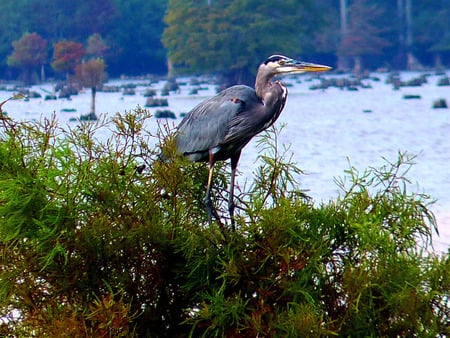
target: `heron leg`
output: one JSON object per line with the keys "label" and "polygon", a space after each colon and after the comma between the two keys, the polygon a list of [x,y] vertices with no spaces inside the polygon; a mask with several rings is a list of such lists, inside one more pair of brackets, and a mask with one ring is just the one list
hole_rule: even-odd
{"label": "heron leg", "polygon": [[231,157],[231,178],[229,192],[228,207],[231,223],[232,230],[234,231],[235,229],[234,208],[235,209],[234,197],[234,193],[235,179],[237,166],[240,156],[241,152],[239,151],[238,153]]}
{"label": "heron leg", "polygon": [[208,216],[208,221],[210,225],[212,221],[213,217],[219,220],[219,217],[212,203],[211,198],[211,187],[213,171],[215,163],[213,151],[210,151],[209,156],[209,165],[210,165],[207,184],[206,195],[204,201]]}

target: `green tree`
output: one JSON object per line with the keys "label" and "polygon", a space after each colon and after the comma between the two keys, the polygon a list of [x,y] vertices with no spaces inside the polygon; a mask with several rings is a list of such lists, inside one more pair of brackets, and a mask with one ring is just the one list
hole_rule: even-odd
{"label": "green tree", "polygon": [[243,83],[253,84],[253,77],[259,63],[271,54],[281,52],[291,55],[298,55],[309,42],[313,27],[303,23],[312,21],[311,17],[319,19],[320,15],[309,1],[298,2],[293,0],[283,1],[274,6],[272,3],[253,0],[213,1],[209,4],[205,1],[189,2],[178,0],[170,0],[165,21],[167,25],[163,35],[163,41],[167,49],[170,61],[177,66],[185,67],[183,71],[200,72],[216,72],[222,74],[228,84]]}
{"label": "green tree", "polygon": [[[450,334],[450,255],[428,253],[435,221],[427,206],[430,200],[426,195],[409,193],[406,175],[412,164],[412,157],[401,153],[395,162],[361,172],[351,166],[345,180],[337,181],[343,193],[339,199],[318,205],[304,195],[293,176],[300,171],[290,160],[290,153],[277,147],[278,133],[273,130],[260,137],[261,161],[247,190],[241,193],[236,232],[228,230],[225,218],[209,226],[202,201],[208,169],[205,164],[191,162],[176,155],[172,137],[162,145],[169,161],[158,160],[159,149],[148,146],[164,140],[144,130],[150,116],[147,110],[137,109],[124,114],[118,114],[110,121],[82,124],[72,129],[60,128],[54,119],[37,122],[19,122],[6,118],[0,119],[0,316],[11,320],[0,326],[1,336],[42,337],[79,336],[84,337],[234,337],[315,337],[326,336],[363,337],[445,336]],[[227,198],[225,194],[228,171],[222,164],[213,180],[216,206],[226,216]],[[112,131],[108,139],[99,141],[94,133],[99,127]]]}
{"label": "green tree", "polygon": [[34,32],[35,33],[26,33],[18,40],[13,42],[13,51],[7,60],[7,64],[11,67],[20,68],[23,72],[23,79],[28,84],[32,83],[35,72],[47,62],[48,55],[47,48],[47,41],[42,38],[41,36]]}
{"label": "green tree", "polygon": [[163,17],[167,7],[167,0],[154,0],[150,1],[136,0],[113,0],[117,15],[114,20],[114,24],[105,36],[111,48],[111,56],[108,60],[108,69],[118,74],[141,74],[150,73],[163,74],[166,70],[166,51],[161,41],[162,34],[164,29]]}
{"label": "green tree", "polygon": [[24,33],[38,31],[38,29],[33,29],[27,24],[26,19],[22,17],[22,10],[26,4],[27,0],[23,0],[13,1],[8,0],[4,1],[0,1],[0,21],[2,24],[2,34],[0,34],[0,75],[4,74],[4,72],[7,66],[7,58],[11,53],[12,42],[21,38]]}
{"label": "green tree", "polygon": [[76,78],[83,87],[91,88],[91,104],[90,113],[93,117],[96,114],[95,103],[97,88],[105,82],[106,78],[106,74],[105,70],[106,66],[104,60],[99,58],[96,58],[80,64],[76,66]]}
{"label": "green tree", "polygon": [[[111,27],[114,23],[114,19],[116,14],[114,5],[112,0],[100,0],[95,2],[83,0],[74,0],[70,1],[58,0],[49,1],[29,0],[20,0],[23,1],[22,7],[17,6],[16,10],[22,15],[21,19],[26,26],[34,27],[34,29],[39,31],[44,37],[53,43],[63,39],[79,41],[85,41],[91,34],[98,33],[104,35]],[[14,0],[6,0],[2,1],[14,3]]]}
{"label": "green tree", "polygon": [[96,33],[95,33],[88,38],[87,42],[86,53],[87,55],[92,57],[103,58],[107,52],[110,48],[109,47],[103,39],[100,34]]}
{"label": "green tree", "polygon": [[416,7],[414,23],[415,23],[414,29],[416,37],[416,54],[421,50],[426,50],[430,52],[434,55],[434,64],[437,66],[442,67],[444,63],[444,60],[449,60],[450,52],[450,24],[448,19],[450,12],[449,1],[445,0],[439,0],[441,1],[414,2]]}
{"label": "green tree", "polygon": [[[106,59],[110,75],[156,73],[165,73],[168,53],[178,71],[227,73],[228,82],[251,82],[251,76],[245,74],[255,70],[258,62],[269,54],[280,52],[296,56],[306,56],[332,64],[337,55],[341,56],[340,43],[340,4],[347,4],[346,9],[356,4],[356,0],[334,0],[300,1],[297,5],[292,1],[283,2],[274,6],[266,2],[250,0],[211,0],[209,7],[207,0],[189,1],[171,0],[103,0],[99,1],[75,0],[71,1],[59,0],[48,1],[34,0],[1,0],[0,5],[0,21],[2,25],[0,42],[0,77],[12,77],[6,61],[11,52],[11,44],[27,32],[36,32],[52,45],[62,40],[75,41],[84,41],[97,32],[110,48]],[[366,5],[382,8],[385,15],[363,15],[371,25],[381,32],[371,32],[385,40],[391,45],[380,48],[378,54],[370,53],[361,57],[364,67],[391,66],[401,70],[406,67],[407,54],[415,55],[423,65],[449,62],[450,54],[447,50],[448,0],[424,1],[400,0],[365,0]],[[163,38],[164,46],[161,41],[164,29],[164,16],[168,24]],[[248,60],[242,60],[242,55],[248,55]],[[290,19],[299,15],[298,21]],[[291,38],[297,34],[297,41]]]}
{"label": "green tree", "polygon": [[75,68],[86,54],[86,51],[83,45],[80,43],[72,41],[61,41],[54,44],[53,61],[51,65],[54,70],[58,72],[62,72],[66,74],[66,78],[71,73],[75,72]]}

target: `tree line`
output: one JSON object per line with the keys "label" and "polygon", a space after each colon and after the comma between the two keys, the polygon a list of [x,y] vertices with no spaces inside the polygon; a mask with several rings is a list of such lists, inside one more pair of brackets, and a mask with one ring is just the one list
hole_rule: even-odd
{"label": "tree line", "polygon": [[[13,42],[19,40],[26,34],[36,33],[46,41],[45,59],[43,65],[48,75],[56,75],[52,66],[54,45],[59,42],[69,41],[86,45],[88,37],[98,33],[109,47],[103,57],[108,67],[108,73],[112,76],[118,76],[124,74],[164,73],[166,68],[166,53],[160,38],[164,27],[163,18],[167,5],[167,0],[154,0],[150,1],[136,0],[101,0],[97,1],[75,0],[69,2],[62,0],[47,1],[27,0],[5,0],[0,2],[0,20],[2,27],[0,34],[0,78],[7,79],[14,79],[23,75],[24,68],[11,67],[7,62],[14,49]],[[40,66],[32,70],[40,71]]]}
{"label": "tree line", "polygon": [[[450,2],[446,0],[427,1],[401,0],[394,1],[354,0],[283,1],[274,6],[272,2],[251,0],[196,0],[192,1],[172,0],[101,0],[94,3],[84,0],[43,2],[35,0],[5,0],[0,3],[0,18],[2,25],[0,36],[0,78],[13,79],[22,76],[27,77],[41,68],[56,76],[57,72],[52,65],[52,48],[62,40],[85,44],[90,35],[99,34],[109,48],[102,56],[108,66],[110,76],[145,74],[149,73],[164,74],[169,71],[204,73],[209,72],[219,73],[229,82],[248,82],[260,61],[269,55],[278,52],[331,64],[340,69],[358,71],[381,68],[392,69],[409,69],[434,66],[446,66],[450,60],[450,24],[448,20],[450,9]],[[27,34],[34,33],[42,38],[42,53],[31,57],[28,65],[15,61],[16,43]]]}

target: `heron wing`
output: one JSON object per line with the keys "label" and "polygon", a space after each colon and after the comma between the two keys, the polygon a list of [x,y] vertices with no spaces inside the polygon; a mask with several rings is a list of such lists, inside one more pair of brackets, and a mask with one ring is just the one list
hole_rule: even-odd
{"label": "heron wing", "polygon": [[220,148],[230,136],[230,132],[238,116],[259,101],[253,89],[247,86],[237,85],[226,89],[215,96],[204,101],[191,110],[182,121],[178,127],[177,136],[177,146],[179,152],[188,156],[193,160],[206,160],[210,149]]}
{"label": "heron wing", "polygon": [[264,103],[257,96],[255,92],[253,101],[251,95],[247,96],[246,106],[244,110],[237,114],[229,121],[227,134],[222,142],[225,144],[239,147],[241,148],[247,144],[250,140],[253,137],[270,126],[276,121],[284,107],[287,95],[287,90],[278,82],[276,82],[271,84],[264,97]]}

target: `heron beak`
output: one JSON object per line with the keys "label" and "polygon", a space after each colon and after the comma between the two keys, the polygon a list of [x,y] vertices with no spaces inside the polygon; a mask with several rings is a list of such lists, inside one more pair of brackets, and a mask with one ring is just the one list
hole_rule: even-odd
{"label": "heron beak", "polygon": [[300,61],[294,60],[292,59],[287,62],[277,70],[281,73],[292,73],[315,72],[321,72],[328,71],[332,69],[333,68],[325,65],[316,64]]}
{"label": "heron beak", "polygon": [[332,67],[324,65],[311,63],[303,62],[299,62],[299,67],[302,71],[309,72],[319,72],[328,71],[332,69]]}

